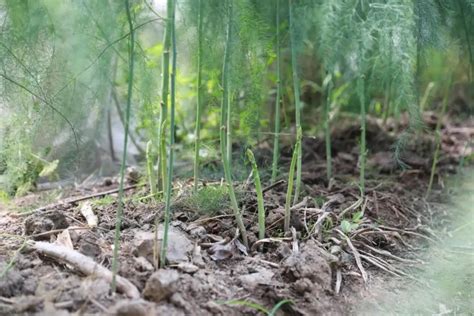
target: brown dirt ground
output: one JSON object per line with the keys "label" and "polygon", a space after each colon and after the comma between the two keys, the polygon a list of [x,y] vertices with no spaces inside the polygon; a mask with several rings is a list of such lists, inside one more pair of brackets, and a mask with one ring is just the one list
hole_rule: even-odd
{"label": "brown dirt ground", "polygon": [[[336,174],[329,186],[325,178],[324,143],[319,137],[304,139],[303,192],[301,202],[293,209],[292,224],[297,232],[292,236],[285,236],[282,232],[286,184],[281,184],[265,191],[265,203],[267,214],[267,239],[262,252],[256,247],[245,253],[235,235],[235,226],[230,210],[224,208],[218,214],[208,215],[196,212],[189,200],[190,184],[177,182],[171,232],[176,235],[170,242],[169,268],[153,276],[151,237],[155,213],[161,218],[163,205],[141,197],[148,195],[146,187],[140,186],[128,191],[121,237],[119,274],[132,282],[142,294],[142,299],[132,300],[121,294],[111,296],[109,283],[93,276],[81,275],[71,266],[40,254],[25,247],[24,238],[55,242],[60,232],[68,227],[74,249],[90,257],[106,268],[111,268],[116,206],[115,197],[107,203],[93,203],[93,209],[99,220],[99,226],[88,229],[77,203],[65,203],[26,215],[10,208],[37,205],[41,199],[38,194],[22,198],[0,208],[0,271],[8,271],[0,279],[0,314],[53,315],[108,313],[119,315],[258,315],[256,309],[237,303],[245,301],[257,303],[269,310],[280,301],[288,299],[292,302],[282,306],[278,313],[283,315],[339,315],[352,313],[360,299],[371,297],[371,285],[389,277],[410,278],[404,268],[417,266],[419,249],[441,237],[432,232],[436,225],[442,225],[449,217],[443,205],[435,202],[443,202],[443,175],[454,172],[460,156],[472,153],[473,148],[464,146],[474,135],[474,121],[455,122],[447,119],[443,122],[442,152],[433,195],[429,202],[424,199],[430,168],[434,136],[424,133],[412,138],[404,151],[404,159],[412,169],[400,171],[392,158],[394,135],[405,125],[389,122],[386,128],[375,120],[369,120],[367,136],[369,147],[366,196],[361,200],[358,186],[358,124],[348,123],[333,132],[333,166]],[[251,245],[257,241],[256,201],[253,187],[246,182],[238,185]],[[116,179],[108,179],[102,183],[61,192],[63,197],[80,196],[112,189],[118,185]],[[291,151],[284,148],[282,162],[288,163]],[[432,129],[433,114],[426,114],[425,123]],[[171,282],[160,289],[160,276]]]}

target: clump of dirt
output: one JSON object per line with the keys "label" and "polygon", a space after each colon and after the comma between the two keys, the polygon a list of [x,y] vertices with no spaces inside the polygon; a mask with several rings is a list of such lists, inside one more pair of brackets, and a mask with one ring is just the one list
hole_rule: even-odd
{"label": "clump of dirt", "polygon": [[[287,315],[347,314],[354,310],[354,292],[361,292],[378,275],[389,275],[404,278],[409,274],[400,263],[419,264],[414,245],[435,242],[440,237],[431,229],[444,214],[420,197],[425,194],[430,158],[427,151],[434,139],[426,137],[426,146],[407,144],[405,155],[412,158],[410,171],[398,171],[391,149],[395,139],[391,134],[400,127],[383,128],[378,122],[369,120],[368,131],[369,149],[366,192],[362,197],[356,184],[358,176],[358,125],[353,123],[335,132],[333,138],[333,164],[335,175],[329,184],[325,181],[324,142],[320,139],[304,139],[303,198],[292,208],[291,226],[295,228],[291,236],[283,233],[283,222],[286,187],[284,180],[266,188],[264,193],[267,231],[266,238],[258,243],[257,211],[254,188],[246,182],[239,185],[240,203],[244,210],[244,222],[247,227],[251,249],[246,249],[239,241],[231,211],[226,203],[226,193],[219,184],[208,183],[201,195],[188,194],[191,190],[184,185],[176,192],[165,269],[156,271],[154,257],[155,216],[162,217],[163,205],[149,200],[147,188],[136,183],[137,177],[131,178],[126,195],[119,256],[119,275],[127,279],[140,291],[142,299],[129,299],[123,294],[110,295],[110,284],[94,275],[82,276],[68,262],[60,262],[25,247],[24,239],[41,239],[56,242],[60,233],[67,228],[73,249],[91,258],[105,268],[111,269],[116,207],[116,180],[97,182],[91,190],[83,187],[69,193],[80,200],[89,199],[86,195],[107,192],[108,199],[94,199],[91,206],[98,219],[98,226],[90,228],[79,210],[77,199],[40,209],[27,216],[2,212],[0,219],[0,228],[4,234],[0,235],[0,271],[6,271],[0,280],[0,312],[4,314],[21,313],[111,313],[117,315],[146,315],[155,314],[178,315],[250,315],[270,309],[281,301],[280,313]],[[450,121],[444,123],[440,170],[451,172],[460,156],[459,149],[474,125],[464,124],[465,131]],[[158,228],[158,254],[164,230],[160,224]],[[283,150],[282,161],[288,162],[291,156],[289,150]],[[434,189],[442,188],[442,177],[440,172]]]}

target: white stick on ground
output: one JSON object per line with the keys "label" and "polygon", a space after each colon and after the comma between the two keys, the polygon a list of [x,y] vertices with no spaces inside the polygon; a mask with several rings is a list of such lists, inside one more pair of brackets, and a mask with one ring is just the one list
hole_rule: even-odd
{"label": "white stick on ground", "polygon": [[[112,272],[108,269],[98,264],[92,259],[74,250],[69,249],[66,247],[46,242],[42,242],[28,241],[27,246],[45,255],[68,264],[72,266],[87,276],[94,275],[97,277],[102,278],[109,282],[112,282]],[[128,280],[117,275],[117,290],[130,298],[140,298],[140,293],[136,287]]]}

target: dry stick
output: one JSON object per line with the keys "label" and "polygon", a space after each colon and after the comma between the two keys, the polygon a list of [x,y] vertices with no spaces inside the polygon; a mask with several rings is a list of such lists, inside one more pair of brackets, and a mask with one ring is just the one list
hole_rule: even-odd
{"label": "dry stick", "polygon": [[383,266],[387,269],[401,276],[410,278],[411,279],[420,283],[424,283],[423,282],[409,274],[405,272],[395,268],[395,267],[384,260],[362,250],[361,251],[363,254],[360,256],[366,260],[371,258],[373,262],[377,262],[379,265]]}
{"label": "dry stick", "polygon": [[280,180],[270,185],[263,188],[262,191],[263,193],[267,193],[265,192],[269,191],[278,186],[280,186],[280,185],[285,183],[285,180]]}
{"label": "dry stick", "polygon": [[348,245],[352,251],[357,265],[361,273],[361,274],[365,284],[366,283],[368,279],[367,273],[364,268],[361,261],[359,252],[358,251],[354,245],[352,243],[348,236],[347,236],[342,232],[340,230],[336,229],[336,232],[340,234],[346,241]]}
{"label": "dry stick", "polygon": [[413,232],[406,230],[380,225],[379,228],[381,229],[385,229],[385,230],[398,232],[404,234],[411,235],[426,239],[427,240],[431,242],[435,243],[437,242],[433,239],[429,237],[419,233]]}
{"label": "dry stick", "polygon": [[338,214],[337,219],[340,220],[346,213],[356,209],[363,203],[364,199],[365,198],[359,198],[356,202],[351,205]]}
{"label": "dry stick", "polygon": [[339,294],[342,282],[342,276],[341,269],[339,268],[337,268],[336,272],[336,276],[335,293],[338,294]]}
{"label": "dry stick", "polygon": [[[73,198],[68,199],[41,207],[29,212],[23,213],[20,215],[28,215],[32,213],[41,212],[60,206],[70,204],[76,203],[82,201],[99,197],[101,197],[112,194],[118,193],[120,189],[116,188],[117,189],[114,189],[89,195]],[[136,185],[131,185],[123,188],[123,191],[127,191],[144,185],[145,184],[134,184]]]}
{"label": "dry stick", "polygon": [[[108,269],[100,265],[90,258],[74,250],[58,245],[45,242],[28,241],[27,246],[39,252],[52,258],[66,263],[72,266],[81,272],[88,276],[93,275],[97,277],[102,278],[109,282],[112,282],[112,272]],[[131,298],[135,299],[140,297],[140,293],[136,287],[129,280],[117,275],[116,278],[117,290]]]}
{"label": "dry stick", "polygon": [[398,261],[406,263],[422,263],[424,262],[420,261],[402,258],[394,255],[390,252],[386,250],[378,249],[370,246],[364,243],[362,243],[365,247],[376,253],[383,255]]}
{"label": "dry stick", "polygon": [[397,277],[401,277],[402,276],[392,271],[391,270],[380,263],[367,256],[361,254],[360,257],[364,259],[364,260],[381,269],[388,273],[389,273]]}

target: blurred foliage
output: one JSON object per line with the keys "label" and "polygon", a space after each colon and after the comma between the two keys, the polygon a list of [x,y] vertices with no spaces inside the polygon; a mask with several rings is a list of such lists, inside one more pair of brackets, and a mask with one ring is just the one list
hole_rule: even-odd
{"label": "blurred foliage", "polygon": [[[27,192],[37,182],[43,167],[32,154],[50,162],[59,162],[55,171],[61,177],[80,176],[114,163],[110,158],[108,120],[123,109],[128,79],[127,66],[127,33],[125,12],[121,1],[6,0],[0,0],[0,79],[0,186],[0,190],[13,194]],[[362,75],[366,76],[368,84],[367,95],[369,114],[381,117],[386,113],[398,117],[401,112],[408,111],[414,128],[419,125],[419,99],[430,82],[436,83],[430,98],[435,101],[441,97],[446,79],[451,73],[455,79],[454,92],[466,95],[466,105],[472,109],[474,31],[474,0],[437,1],[427,0],[294,0],[296,37],[303,106],[303,129],[307,134],[316,135],[322,130],[322,82],[327,73],[333,74],[334,87],[331,93],[331,120],[336,120],[341,112],[355,112],[359,108],[358,99],[355,95],[355,79]],[[276,82],[275,73],[275,30],[279,26],[281,37],[282,67],[282,132],[294,136],[293,122],[294,112],[288,32],[288,0],[205,0],[204,5],[203,82],[205,87],[203,99],[202,160],[205,166],[214,166],[219,125],[219,107],[222,96],[221,77],[225,41],[226,1],[233,1],[234,7],[230,81],[233,106],[234,141],[246,148],[271,135]],[[163,22],[164,14],[156,1],[133,0],[132,9],[137,38],[134,91],[131,125],[137,148],[157,138],[157,123],[161,98],[160,93]],[[197,0],[177,0],[178,11],[177,138],[180,157],[185,157],[192,147],[196,90]],[[280,25],[275,25],[276,1],[280,1]],[[111,136],[121,139],[115,128]],[[401,135],[400,144],[407,138]]]}

